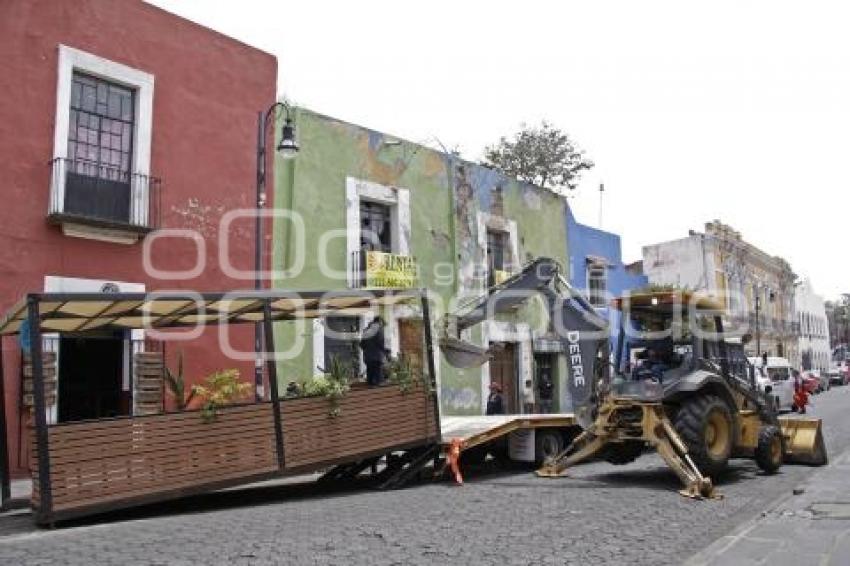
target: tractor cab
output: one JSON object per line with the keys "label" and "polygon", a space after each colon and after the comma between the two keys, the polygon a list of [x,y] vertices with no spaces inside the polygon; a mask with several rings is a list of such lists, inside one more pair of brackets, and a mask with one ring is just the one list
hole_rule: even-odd
{"label": "tractor cab", "polygon": [[[700,371],[726,375],[733,371],[743,378],[748,371],[738,363],[739,359],[746,361],[742,347],[737,348],[723,339],[722,306],[714,299],[686,291],[672,291],[654,291],[623,296],[612,301],[612,307],[621,312],[611,382],[611,392],[616,397],[650,401],[658,401],[667,396],[681,385],[682,380]],[[741,356],[734,355],[738,348]]]}

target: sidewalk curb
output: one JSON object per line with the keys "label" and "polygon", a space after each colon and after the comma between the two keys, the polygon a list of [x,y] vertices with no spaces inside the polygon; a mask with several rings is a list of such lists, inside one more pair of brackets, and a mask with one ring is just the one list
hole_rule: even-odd
{"label": "sidewalk curb", "polygon": [[823,471],[830,465],[850,458],[850,448],[847,448],[835,458],[830,458],[830,463],[807,477],[802,481],[796,484],[790,493],[778,496],[756,515],[747,520],[725,535],[720,537],[683,562],[683,566],[706,566],[715,558],[722,554],[737,542],[757,527],[765,517],[788,501],[798,497],[794,492],[799,487],[808,485]]}
{"label": "sidewalk curb", "polygon": [[13,497],[3,503],[0,507],[0,513],[4,513],[8,511],[17,510],[31,507],[30,506],[30,499],[25,497]]}

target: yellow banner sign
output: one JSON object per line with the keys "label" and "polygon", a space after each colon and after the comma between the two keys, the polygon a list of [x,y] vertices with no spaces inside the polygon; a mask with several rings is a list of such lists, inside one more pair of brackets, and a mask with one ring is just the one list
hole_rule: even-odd
{"label": "yellow banner sign", "polygon": [[382,288],[410,288],[415,287],[417,279],[417,269],[415,261],[412,257],[374,251],[366,251],[366,286]]}
{"label": "yellow banner sign", "polygon": [[501,270],[494,270],[493,275],[494,285],[498,285],[510,278],[512,274],[510,272]]}

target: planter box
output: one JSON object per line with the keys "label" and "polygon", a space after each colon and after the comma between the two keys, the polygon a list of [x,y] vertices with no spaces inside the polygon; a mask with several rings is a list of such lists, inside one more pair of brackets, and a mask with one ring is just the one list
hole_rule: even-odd
{"label": "planter box", "polygon": [[[205,424],[198,411],[78,422],[51,426],[48,431],[52,512],[57,513],[90,509],[105,510],[144,502],[153,496],[157,499],[180,496],[185,489],[277,471],[273,415],[271,403],[223,407],[214,421]],[[34,505],[39,501],[37,451],[34,451],[33,485]]]}
{"label": "planter box", "polygon": [[353,389],[341,400],[339,416],[330,417],[330,402],[322,396],[280,400],[285,463],[281,470],[278,462],[273,405],[269,402],[222,407],[213,422],[204,422],[197,411],[85,421],[53,425],[48,428],[49,481],[52,503],[48,508],[42,508],[37,445],[33,442],[33,488],[32,503],[40,523],[132,506],[299,472],[320,470],[336,463],[354,462],[393,451],[438,442],[438,428],[434,400],[419,387],[403,395],[395,385],[370,389]]}
{"label": "planter box", "polygon": [[382,454],[392,449],[425,444],[438,441],[437,422],[434,402],[420,386],[404,394],[394,384],[375,388],[351,389],[339,403],[339,416],[333,417],[329,414],[331,407],[329,400],[323,397],[314,397],[290,399],[281,402],[285,452],[285,466],[287,470],[305,469],[361,459],[368,454]]}

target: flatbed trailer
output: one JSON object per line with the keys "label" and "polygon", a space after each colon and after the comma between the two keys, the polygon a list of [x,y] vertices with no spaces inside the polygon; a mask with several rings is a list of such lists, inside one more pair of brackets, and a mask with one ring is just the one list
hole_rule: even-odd
{"label": "flatbed trailer", "polygon": [[487,448],[506,450],[506,456],[512,461],[541,463],[552,451],[557,455],[580,430],[574,414],[569,413],[557,414],[527,414],[464,416],[443,416],[440,420],[442,450],[447,453],[454,443],[458,443],[461,456],[471,456],[470,461],[486,456]]}

